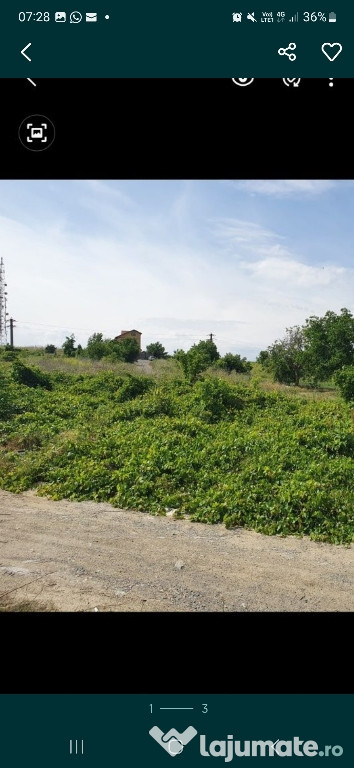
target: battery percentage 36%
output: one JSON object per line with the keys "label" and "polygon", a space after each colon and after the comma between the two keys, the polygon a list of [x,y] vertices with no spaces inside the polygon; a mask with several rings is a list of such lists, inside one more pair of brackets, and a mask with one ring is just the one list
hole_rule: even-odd
{"label": "battery percentage 36%", "polygon": [[318,20],[324,22],[326,22],[326,17],[325,13],[321,11],[316,12],[312,11],[314,12],[304,12],[303,17],[304,15],[304,21],[307,22],[312,21],[310,22],[315,22]]}

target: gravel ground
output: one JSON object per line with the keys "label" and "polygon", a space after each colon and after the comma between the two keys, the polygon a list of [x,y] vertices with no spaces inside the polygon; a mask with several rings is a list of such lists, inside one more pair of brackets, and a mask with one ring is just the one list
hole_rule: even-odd
{"label": "gravel ground", "polygon": [[303,611],[354,611],[354,581],[353,548],[313,542],[306,538],[267,536],[242,529],[228,530],[222,525],[209,525],[114,508],[107,503],[54,501],[39,497],[32,491],[17,495],[0,490],[0,604],[14,611],[22,602],[57,611],[147,611],[180,612],[231,611],[236,612]]}

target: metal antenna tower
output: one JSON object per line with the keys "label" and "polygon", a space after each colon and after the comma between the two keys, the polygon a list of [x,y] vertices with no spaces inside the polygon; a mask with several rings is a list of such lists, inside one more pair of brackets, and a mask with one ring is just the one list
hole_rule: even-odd
{"label": "metal antenna tower", "polygon": [[1,256],[0,265],[0,346],[7,344],[7,318],[8,314],[7,309],[7,285],[5,281],[5,274],[3,258]]}

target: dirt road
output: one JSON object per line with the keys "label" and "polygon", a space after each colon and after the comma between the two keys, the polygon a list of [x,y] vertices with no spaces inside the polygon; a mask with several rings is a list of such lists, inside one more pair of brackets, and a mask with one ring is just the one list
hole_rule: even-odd
{"label": "dirt road", "polygon": [[65,501],[56,502],[38,497],[32,491],[17,495],[0,490],[0,603],[15,608],[22,601],[33,601],[52,610],[71,611],[354,611],[354,549],[313,542],[307,539],[269,537],[241,529],[229,531],[221,525],[212,526],[135,512],[118,510],[109,505],[90,502],[77,503]]}

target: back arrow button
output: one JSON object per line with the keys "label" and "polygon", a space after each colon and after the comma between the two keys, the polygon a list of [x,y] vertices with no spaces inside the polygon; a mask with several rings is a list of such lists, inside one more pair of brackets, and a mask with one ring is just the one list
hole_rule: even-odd
{"label": "back arrow button", "polygon": [[33,44],[29,43],[21,50],[21,54],[29,61],[31,61],[31,58],[24,52]]}

